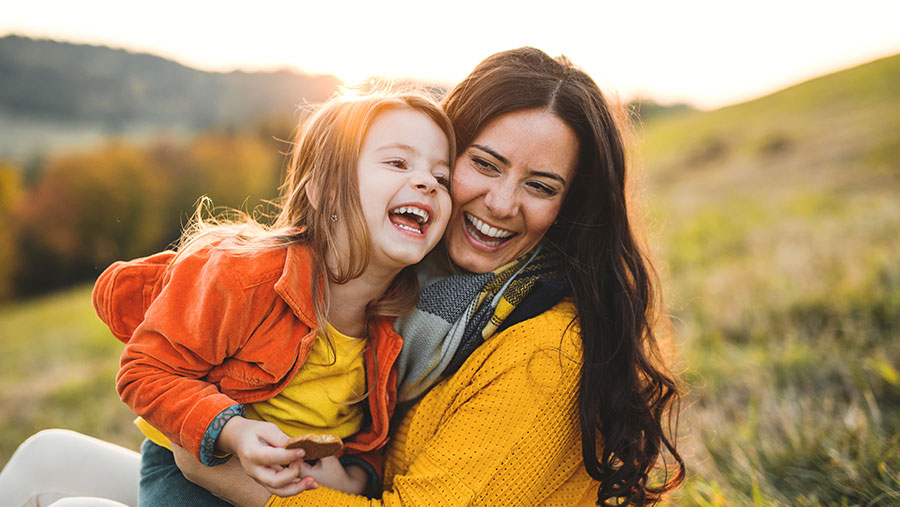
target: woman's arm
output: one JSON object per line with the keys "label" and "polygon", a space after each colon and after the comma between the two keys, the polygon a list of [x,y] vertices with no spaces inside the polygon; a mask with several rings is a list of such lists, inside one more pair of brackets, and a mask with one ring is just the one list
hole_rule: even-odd
{"label": "woman's arm", "polygon": [[187,479],[203,487],[215,495],[235,505],[247,507],[256,507],[265,505],[273,493],[282,496],[291,496],[317,487],[314,480],[310,477],[299,477],[286,482],[281,488],[277,488],[271,491],[248,476],[238,461],[234,459],[215,467],[208,467],[200,463],[183,448],[173,444],[172,449],[176,463]]}
{"label": "woman's arm", "polygon": [[305,491],[318,488],[320,482],[334,489],[353,494],[362,494],[368,483],[368,474],[361,467],[351,465],[345,468],[336,457],[328,457],[317,460],[313,466],[301,460],[293,462],[278,473],[278,477],[271,480],[278,486],[261,488],[259,484],[250,477],[244,467],[235,464],[235,460],[214,468],[202,465],[181,447],[173,446],[173,451],[176,463],[186,478],[233,504],[250,507],[265,504],[271,494],[283,497],[293,496]]}

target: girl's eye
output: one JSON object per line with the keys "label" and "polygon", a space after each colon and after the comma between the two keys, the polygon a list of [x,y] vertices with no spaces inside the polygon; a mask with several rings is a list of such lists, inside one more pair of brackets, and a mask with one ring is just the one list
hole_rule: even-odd
{"label": "girl's eye", "polygon": [[448,176],[442,174],[441,174],[434,175],[435,178],[438,183],[439,184],[449,191],[450,187],[450,180]]}
{"label": "girl's eye", "polygon": [[392,159],[385,162],[388,164],[399,169],[407,169],[407,164],[405,160],[401,159]]}
{"label": "girl's eye", "polygon": [[528,186],[534,190],[542,195],[548,196],[553,196],[557,194],[557,190],[542,183],[536,181],[532,181],[527,183]]}
{"label": "girl's eye", "polygon": [[480,171],[488,173],[492,173],[499,172],[495,165],[488,161],[478,157],[472,156],[471,159],[473,163]]}

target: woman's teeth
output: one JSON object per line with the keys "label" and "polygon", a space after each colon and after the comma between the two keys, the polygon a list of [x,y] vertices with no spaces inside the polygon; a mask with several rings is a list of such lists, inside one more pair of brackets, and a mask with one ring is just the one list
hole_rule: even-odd
{"label": "woman's teeth", "polygon": [[496,228],[488,225],[470,213],[466,212],[465,214],[467,225],[473,230],[488,238],[493,238],[493,240],[475,236],[478,240],[488,246],[497,246],[516,233],[510,231]]}

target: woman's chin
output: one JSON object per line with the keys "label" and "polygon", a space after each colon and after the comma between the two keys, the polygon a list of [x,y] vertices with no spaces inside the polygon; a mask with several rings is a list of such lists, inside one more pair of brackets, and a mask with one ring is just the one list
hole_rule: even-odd
{"label": "woman's chin", "polygon": [[503,245],[491,247],[483,245],[474,245],[467,240],[465,243],[459,242],[448,243],[448,252],[453,263],[460,268],[473,273],[483,273],[492,271],[506,264],[515,258],[511,248],[507,248],[513,245]]}

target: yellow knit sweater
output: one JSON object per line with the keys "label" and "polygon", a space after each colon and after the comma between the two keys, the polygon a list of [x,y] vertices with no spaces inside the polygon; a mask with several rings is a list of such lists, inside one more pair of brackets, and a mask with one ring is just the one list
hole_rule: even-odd
{"label": "yellow knit sweater", "polygon": [[344,506],[383,505],[387,506],[532,505],[592,505],[596,499],[597,483],[589,477],[583,465],[577,407],[582,348],[576,329],[568,327],[574,316],[574,305],[565,300],[543,314],[513,326],[489,339],[472,354],[457,373],[437,385],[405,415],[386,451],[384,493],[381,500],[372,500],[324,488],[306,492],[291,498],[272,497],[267,506]]}

